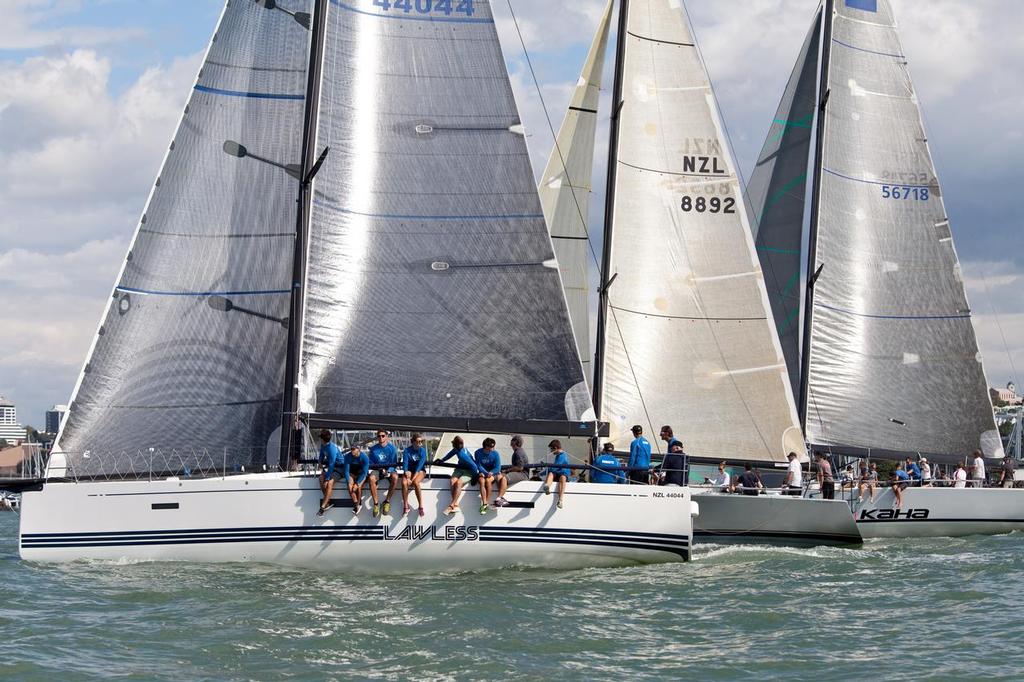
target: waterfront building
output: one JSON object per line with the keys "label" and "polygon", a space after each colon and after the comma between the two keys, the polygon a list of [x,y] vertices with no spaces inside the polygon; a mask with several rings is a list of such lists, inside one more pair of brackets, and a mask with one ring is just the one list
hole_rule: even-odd
{"label": "waterfront building", "polygon": [[994,402],[1000,401],[1005,404],[1010,406],[1017,405],[1021,405],[1024,399],[1021,395],[1017,394],[1015,384],[1010,381],[1005,389],[990,388],[990,396]]}
{"label": "waterfront building", "polygon": [[46,411],[45,416],[45,432],[52,434],[58,433],[62,420],[67,411],[67,405],[54,405],[51,409]]}
{"label": "waterfront building", "polygon": [[0,396],[0,439],[6,440],[11,445],[17,444],[26,440],[26,431],[18,422],[15,404],[2,396]]}

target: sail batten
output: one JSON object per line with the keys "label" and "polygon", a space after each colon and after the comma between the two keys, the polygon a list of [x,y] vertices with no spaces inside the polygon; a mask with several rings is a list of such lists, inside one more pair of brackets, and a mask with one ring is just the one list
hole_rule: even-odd
{"label": "sail batten", "polygon": [[879,452],[920,452],[951,457],[981,449],[988,457],[1001,454],[1001,443],[995,425],[970,310],[918,104],[889,2],[880,0],[866,9],[848,1],[836,3],[833,19],[824,133],[813,260],[822,269],[814,284],[808,352],[807,435],[811,443]]}
{"label": "sail batten", "polygon": [[620,447],[628,445],[630,426],[639,422],[650,434],[670,423],[692,456],[782,461],[788,452],[804,450],[782,352],[769,324],[769,304],[747,217],[740,182],[725,137],[709,80],[683,9],[670,3],[635,0],[628,5],[620,60],[622,77],[612,193],[613,207],[605,277],[613,280],[605,293],[608,321],[604,326],[601,419],[610,423],[611,438]]}

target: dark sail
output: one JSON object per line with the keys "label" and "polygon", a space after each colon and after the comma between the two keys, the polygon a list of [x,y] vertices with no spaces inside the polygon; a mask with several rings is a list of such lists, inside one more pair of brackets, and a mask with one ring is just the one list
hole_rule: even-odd
{"label": "dark sail", "polygon": [[800,352],[802,293],[801,279],[803,230],[805,213],[807,183],[817,91],[821,14],[819,10],[801,50],[747,188],[756,246],[764,277],[775,325],[785,357],[793,388],[800,385]]}
{"label": "dark sail", "polygon": [[279,0],[270,7],[252,2],[228,2],[151,195],[78,384],[56,447],[77,475],[138,473],[160,468],[173,450],[186,467],[202,458],[189,453],[216,453],[215,462],[237,466],[265,462],[268,440],[280,421],[297,188],[291,164],[299,163],[309,31],[306,0]]}

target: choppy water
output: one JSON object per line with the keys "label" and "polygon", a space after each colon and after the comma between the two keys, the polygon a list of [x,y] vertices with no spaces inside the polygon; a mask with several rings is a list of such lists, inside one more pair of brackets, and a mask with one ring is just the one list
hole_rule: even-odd
{"label": "choppy water", "polygon": [[514,570],[470,574],[370,579],[267,566],[147,563],[127,565],[86,563],[58,566],[26,564],[17,559],[17,515],[0,513],[0,677],[19,680],[118,677],[133,679],[497,679],[578,678],[817,679],[1020,678],[1024,677],[1024,623],[1019,594],[1024,582],[1024,535],[868,543],[863,549],[799,549],[705,546],[691,563],[633,568],[550,572]]}

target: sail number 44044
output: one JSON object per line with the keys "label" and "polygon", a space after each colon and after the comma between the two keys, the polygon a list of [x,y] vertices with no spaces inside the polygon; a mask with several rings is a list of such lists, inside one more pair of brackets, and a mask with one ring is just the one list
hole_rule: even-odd
{"label": "sail number 44044", "polygon": [[460,14],[471,17],[474,13],[473,0],[374,0],[373,4],[382,8],[386,11],[398,10],[407,13],[416,12],[420,14],[441,13],[448,17],[454,14]]}
{"label": "sail number 44044", "polygon": [[882,198],[901,200],[908,200],[927,201],[930,197],[930,190],[926,187],[910,186],[888,185],[881,185]]}

